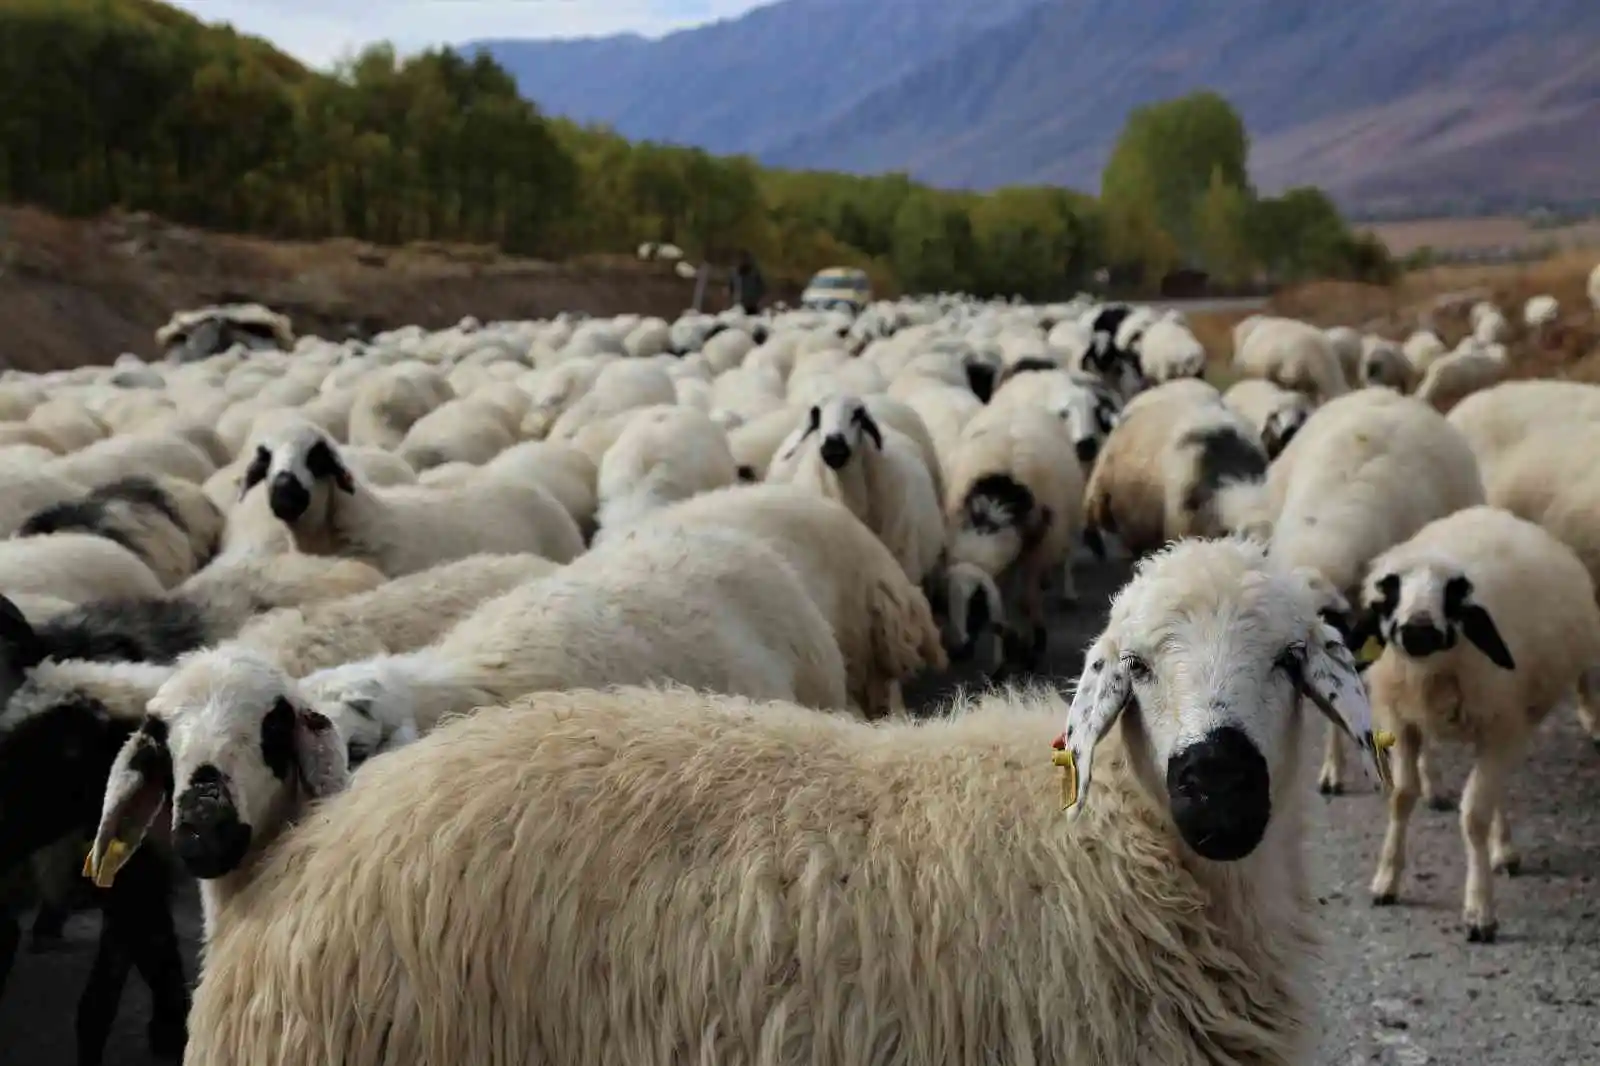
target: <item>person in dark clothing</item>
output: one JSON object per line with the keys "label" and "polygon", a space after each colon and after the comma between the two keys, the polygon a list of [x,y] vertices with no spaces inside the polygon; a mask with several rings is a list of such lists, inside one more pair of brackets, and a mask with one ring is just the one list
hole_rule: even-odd
{"label": "person in dark clothing", "polygon": [[754,315],[758,313],[760,302],[764,294],[764,280],[750,253],[746,251],[741,253],[738,264],[730,276],[729,285],[730,299],[748,314]]}

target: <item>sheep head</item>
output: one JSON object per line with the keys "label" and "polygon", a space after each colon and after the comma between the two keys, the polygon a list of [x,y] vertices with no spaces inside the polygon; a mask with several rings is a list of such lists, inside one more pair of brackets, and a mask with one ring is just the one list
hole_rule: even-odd
{"label": "sheep head", "polygon": [[337,444],[319,427],[303,422],[289,426],[258,445],[242,480],[241,499],[257,485],[265,483],[273,515],[293,529],[314,528],[326,522],[334,489],[351,496],[357,491],[357,482],[340,454]]}
{"label": "sheep head", "polygon": [[1495,664],[1505,670],[1515,670],[1515,661],[1488,609],[1475,601],[1473,580],[1459,567],[1445,559],[1395,561],[1379,560],[1375,563],[1363,589],[1363,602],[1370,613],[1373,634],[1383,646],[1393,646],[1410,658],[1423,659],[1456,648],[1463,637]]}
{"label": "sheep head", "polygon": [[1095,747],[1116,723],[1141,787],[1166,810],[1185,845],[1202,859],[1224,863],[1247,858],[1261,844],[1276,813],[1295,808],[1302,788],[1299,778],[1303,696],[1356,741],[1382,782],[1389,780],[1371,724],[1371,708],[1352,657],[1337,632],[1319,619],[1315,597],[1302,575],[1271,558],[1262,542],[1240,538],[1181,541],[1140,563],[1132,581],[1114,599],[1107,628],[1090,648],[1069,709],[1059,758],[1077,780],[1073,800],[1080,812],[1087,802]]}
{"label": "sheep head", "polygon": [[288,676],[261,654],[237,645],[224,645],[187,655],[149,701],[146,718],[118,753],[106,783],[100,825],[84,871],[104,888],[136,849],[164,804],[171,802],[175,850],[191,876],[206,881],[235,872],[294,816],[303,801],[340,792],[348,782],[345,742],[328,718],[311,709]]}

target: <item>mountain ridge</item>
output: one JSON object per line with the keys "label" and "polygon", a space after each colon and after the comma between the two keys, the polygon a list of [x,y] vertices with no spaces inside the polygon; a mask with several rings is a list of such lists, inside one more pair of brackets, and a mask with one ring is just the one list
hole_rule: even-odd
{"label": "mountain ridge", "polygon": [[1296,184],[1319,184],[1345,205],[1392,211],[1408,204],[1580,200],[1600,191],[1600,5],[1588,0],[1548,0],[1536,9],[1501,0],[1349,0],[1338,8],[1294,0],[1220,0],[1203,8],[1154,0],[1004,0],[978,10],[954,0],[885,0],[864,9],[845,0],[780,0],[742,16],[652,40],[631,34],[573,42],[476,41],[514,74],[523,92],[551,114],[610,125],[625,136],[697,145],[714,152],[751,154],[767,165],[864,173],[903,170],[934,185],[986,189],[1009,184],[1060,184],[1093,191],[1117,133],[1131,108],[1204,88],[1219,92],[1238,107],[1253,138],[1252,175],[1268,193]]}

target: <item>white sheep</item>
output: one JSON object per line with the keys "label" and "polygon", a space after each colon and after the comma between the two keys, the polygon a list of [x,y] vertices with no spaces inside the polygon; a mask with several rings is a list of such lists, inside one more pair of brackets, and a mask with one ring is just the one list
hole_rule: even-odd
{"label": "white sheep", "polygon": [[1259,483],[1266,476],[1268,461],[1253,427],[1224,403],[1214,388],[1195,379],[1182,379],[1148,390],[1125,408],[1091,473],[1085,492],[1086,535],[1092,546],[1104,533],[1114,534],[1128,551],[1139,556],[1181,537],[1217,535],[1233,527],[1230,499],[1239,490]]}
{"label": "white sheep", "polygon": [[1257,378],[1242,378],[1221,394],[1223,402],[1247,421],[1256,430],[1269,461],[1277,456],[1311,416],[1315,406],[1304,394],[1283,388],[1268,380]]}
{"label": "white sheep", "polygon": [[1472,330],[1472,337],[1481,344],[1486,345],[1505,342],[1509,337],[1510,325],[1503,313],[1492,302],[1480,301],[1472,306],[1469,312],[1469,320]]}
{"label": "white sheep", "polygon": [[738,476],[742,481],[755,482],[764,480],[774,457],[797,425],[806,417],[805,409],[778,407],[741,424],[727,432],[729,448],[735,460]]}
{"label": "white sheep", "polygon": [[336,444],[320,428],[304,424],[259,447],[244,480],[245,491],[263,483],[274,515],[292,529],[299,550],[314,554],[336,554],[365,559],[393,578],[478,552],[532,552],[563,563],[583,552],[583,538],[571,515],[541,486],[487,478],[441,487],[401,486],[380,489],[359,479],[345,463]]}
{"label": "white sheep", "polygon": [[444,716],[503,703],[534,691],[662,682],[765,699],[790,699],[821,710],[848,707],[843,656],[832,629],[793,568],[761,538],[735,530],[645,526],[599,546],[562,569],[483,604],[430,645],[416,651],[345,664],[312,674],[299,682],[314,704],[331,715],[357,753],[381,752],[430,731]]}
{"label": "white sheep", "polygon": [[1600,264],[1597,264],[1588,276],[1587,285],[1587,292],[1591,305],[1596,312],[1600,314]]}
{"label": "white sheep", "polygon": [[[1484,502],[1484,488],[1476,460],[1464,437],[1439,413],[1421,401],[1383,389],[1363,389],[1330,402],[1319,409],[1273,463],[1261,492],[1260,518],[1270,530],[1273,556],[1307,571],[1325,616],[1348,635],[1356,632],[1360,582],[1373,559],[1438,518]],[[1336,731],[1329,731],[1319,786],[1324,793],[1339,794],[1344,788],[1343,751]],[[1262,524],[1243,523],[1250,532],[1264,533]],[[1351,638],[1359,651],[1363,641]]]}
{"label": "white sheep", "polygon": [[1413,374],[1420,378],[1433,361],[1447,354],[1449,350],[1437,333],[1430,329],[1419,329],[1408,336],[1401,346],[1402,353],[1412,368]]}
{"label": "white sheep", "polygon": [[[967,422],[951,461],[944,512],[950,563],[973,565],[996,581],[1007,603],[1015,602],[1030,631],[1005,629],[1007,658],[1030,670],[1042,659],[1047,637],[1042,591],[1047,582],[1058,579],[1063,599],[1076,602],[1072,552],[1084,530],[1084,478],[1066,426],[1050,412],[1022,405],[1011,409],[990,405]],[[954,593],[948,597],[957,631],[969,630],[961,614],[969,602]]]}
{"label": "white sheep", "polygon": [[1347,383],[1358,381],[1364,348],[1364,338],[1358,330],[1347,326],[1336,326],[1323,331],[1338,358]]}
{"label": "white sheep", "polygon": [[1294,319],[1268,318],[1252,326],[1234,357],[1233,368],[1243,375],[1264,378],[1286,388],[1303,393],[1315,401],[1322,402],[1345,393],[1349,388],[1338,353],[1325,333],[1319,328]]}
{"label": "white sheep", "polygon": [[671,378],[659,367],[650,363],[634,361],[616,361],[602,367],[590,388],[568,406],[552,424],[548,438],[553,441],[570,441],[587,425],[643,407],[676,404],[676,395]]}
{"label": "white sheep", "polygon": [[705,415],[686,407],[647,408],[630,421],[600,462],[597,486],[598,507],[596,543],[611,538],[673,502],[735,484],[739,474],[725,434]]}
{"label": "white sheep", "polygon": [[988,405],[992,409],[1007,409],[1019,406],[1029,406],[1049,412],[1063,423],[1073,444],[1075,452],[1086,477],[1107,437],[1120,419],[1122,404],[1119,394],[1097,376],[1081,371],[1044,370],[1020,373],[1008,378],[997,388]]}
{"label": "white sheep", "polygon": [[100,536],[81,533],[60,533],[0,540],[0,589],[6,594],[16,593],[48,596],[77,604],[101,598],[132,598],[159,597],[165,588],[149,566],[128,548]]}
{"label": "white sheep", "polygon": [[1543,379],[1507,381],[1467,396],[1448,415],[1449,420],[1468,440],[1482,469],[1486,482],[1494,478],[1494,469],[1502,455],[1515,448],[1535,430],[1571,423],[1600,422],[1600,386],[1568,381]]}
{"label": "white sheep", "polygon": [[[935,722],[867,725],[790,706],[668,689],[542,694],[453,723],[408,749],[372,762],[346,784],[334,729],[297,701],[287,679],[230,663],[165,693],[112,772],[89,870],[105,882],[138,844],[169,786],[179,835],[190,832],[207,906],[206,968],[189,1022],[191,1059],[317,1066],[330,1062],[507,1062],[537,1044],[553,1061],[661,1066],[681,1061],[919,1064],[958,1060],[1092,1062],[1102,1066],[1175,1066],[1215,1059],[1279,1066],[1306,1062],[1315,1025],[1316,898],[1307,880],[1298,690],[1306,690],[1370,744],[1369,712],[1347,653],[1323,634],[1300,586],[1245,543],[1181,544],[1123,590],[1071,708],[1052,695],[992,695]],[[1043,749],[1065,716],[1085,781],[1075,819],[1058,813]],[[275,739],[276,774],[263,757],[262,736]]]}
{"label": "white sheep", "polygon": [[125,477],[160,473],[201,484],[215,472],[215,467],[207,456],[187,440],[179,436],[159,433],[138,433],[108,438],[55,460],[43,468],[45,472],[91,488]]}
{"label": "white sheep", "polygon": [[[484,399],[467,398],[449,401],[420,418],[410,428],[396,450],[398,457],[417,472],[450,462],[486,463],[517,442],[501,410]],[[519,416],[511,425],[520,423]]]}
{"label": "white sheep", "polygon": [[[1450,742],[1471,745],[1474,763],[1461,799],[1461,829],[1468,859],[1463,912],[1469,942],[1494,942],[1498,928],[1493,899],[1494,872],[1517,873],[1520,864],[1504,809],[1509,778],[1525,754],[1533,731],[1600,660],[1600,614],[1591,577],[1574,553],[1538,526],[1493,507],[1478,506],[1435,520],[1373,561],[1364,586],[1363,602],[1376,614],[1384,652],[1365,675],[1375,712],[1397,737],[1388,828],[1372,889],[1375,902],[1388,905],[1396,900],[1404,865],[1407,822],[1418,798],[1436,799],[1420,760],[1425,743]],[[1592,691],[1581,694],[1593,720]]]}
{"label": "white sheep", "polygon": [[1409,393],[1415,388],[1419,375],[1415,367],[1396,343],[1380,337],[1369,336],[1364,338],[1359,380],[1364,387],[1382,386],[1403,393]]}
{"label": "white sheep", "polygon": [[1546,294],[1539,294],[1528,299],[1524,306],[1523,318],[1526,326],[1538,336],[1542,336],[1559,321],[1560,309],[1558,300],[1553,296]]}
{"label": "white sheep", "polygon": [[1165,318],[1150,323],[1144,330],[1139,340],[1138,355],[1140,368],[1145,378],[1156,384],[1180,378],[1199,378],[1206,370],[1207,356],[1204,346],[1182,322]]}
{"label": "white sheep", "polygon": [[80,485],[59,476],[46,473],[35,463],[25,463],[9,458],[0,464],[0,537],[10,537],[28,519],[40,511],[82,497],[85,491]]}
{"label": "white sheep", "polygon": [[788,437],[768,471],[768,482],[798,485],[842,502],[885,543],[913,582],[920,582],[938,566],[944,549],[943,525],[935,480],[917,442],[886,423],[882,425],[865,402],[852,395],[837,395],[810,407],[805,422]]}
{"label": "white sheep", "polygon": [[1511,367],[1507,348],[1501,343],[1479,344],[1472,342],[1434,361],[1424,374],[1415,394],[1417,398],[1446,413],[1469,395],[1496,385],[1505,377]]}
{"label": "white sheep", "polygon": [[503,555],[475,554],[392,580],[369,591],[299,607],[273,610],[247,621],[236,633],[237,642],[261,651],[295,677],[358,660],[415,650],[431,643],[484,602],[519,586],[554,573],[561,565],[532,554]]}

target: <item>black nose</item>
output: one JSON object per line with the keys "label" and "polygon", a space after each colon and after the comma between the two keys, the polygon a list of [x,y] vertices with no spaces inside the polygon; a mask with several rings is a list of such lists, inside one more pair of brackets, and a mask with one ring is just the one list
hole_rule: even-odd
{"label": "black nose", "polygon": [[831,469],[839,470],[849,461],[851,453],[848,443],[841,436],[829,436],[823,442],[820,449],[821,455],[824,461]]}
{"label": "black nose", "polygon": [[1203,858],[1220,863],[1241,860],[1253,852],[1263,838],[1271,814],[1270,773],[1264,757],[1245,733],[1233,726],[1221,727],[1169,759],[1167,775],[1170,809],[1178,830],[1189,847]]}
{"label": "black nose", "polygon": [[1080,463],[1093,463],[1098,453],[1098,443],[1093,437],[1076,442],[1076,453]]}
{"label": "black nose", "polygon": [[173,849],[189,873],[198,879],[210,879],[220,877],[238,868],[249,849],[252,834],[250,826],[240,821],[232,800],[221,785],[207,782],[187,789],[178,799]]}
{"label": "black nose", "polygon": [[1443,633],[1429,622],[1422,623],[1408,622],[1398,626],[1398,640],[1403,651],[1409,656],[1422,658],[1446,649],[1449,645],[1447,634]]}
{"label": "black nose", "polygon": [[295,522],[304,515],[310,504],[310,492],[289,472],[281,472],[273,478],[269,491],[269,504],[274,515],[282,521],[289,523]]}
{"label": "black nose", "polygon": [[984,403],[988,402],[992,396],[994,388],[996,374],[993,368],[979,364],[968,364],[965,369],[970,389],[978,399]]}

